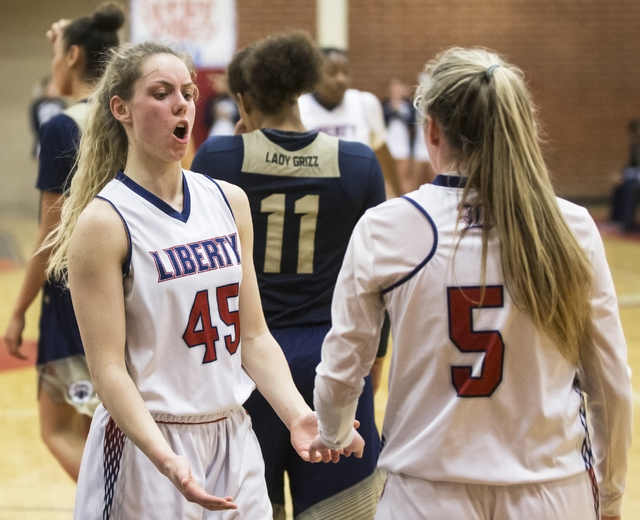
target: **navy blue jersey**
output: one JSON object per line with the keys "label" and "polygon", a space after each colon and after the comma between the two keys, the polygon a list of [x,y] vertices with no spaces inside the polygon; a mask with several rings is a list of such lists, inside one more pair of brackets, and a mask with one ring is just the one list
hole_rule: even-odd
{"label": "navy blue jersey", "polygon": [[[78,103],[64,113],[57,115],[42,125],[40,132],[40,143],[39,168],[36,186],[39,190],[62,194],[70,184],[80,138],[80,129],[74,116],[81,117],[86,110],[86,103]],[[71,356],[84,353],[69,291],[60,285],[49,281],[44,285],[41,313],[37,363],[41,364]]]}
{"label": "navy blue jersey", "polygon": [[217,136],[209,138],[198,151],[191,166],[191,170],[241,186],[249,198],[254,227],[254,259],[265,316],[270,329],[323,324],[331,322],[330,308],[334,287],[353,228],[365,211],[385,200],[384,183],[380,166],[372,150],[364,144],[342,141],[317,132],[300,133],[271,130],[261,130],[238,136]]}
{"label": "navy blue jersey", "polygon": [[76,122],[69,115],[62,113],[54,117],[42,125],[40,132],[40,145],[39,168],[36,186],[39,190],[59,193],[63,193],[68,186],[75,159],[80,137],[80,130]]}

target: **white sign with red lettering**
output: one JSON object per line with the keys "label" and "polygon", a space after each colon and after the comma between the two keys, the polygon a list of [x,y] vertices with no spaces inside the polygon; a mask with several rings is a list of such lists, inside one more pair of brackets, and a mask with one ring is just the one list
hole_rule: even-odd
{"label": "white sign with red lettering", "polygon": [[227,66],[235,53],[237,39],[236,16],[236,0],[131,0],[131,40],[135,43],[150,40],[165,43],[175,43],[193,57],[196,67],[201,68],[214,68]]}

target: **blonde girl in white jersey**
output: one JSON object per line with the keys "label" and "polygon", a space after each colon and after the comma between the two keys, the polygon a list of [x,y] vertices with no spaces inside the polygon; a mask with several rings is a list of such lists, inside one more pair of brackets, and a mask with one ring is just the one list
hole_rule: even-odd
{"label": "blonde girl in white jersey", "polygon": [[350,426],[363,378],[375,358],[375,340],[385,308],[390,316],[394,343],[379,465],[389,473],[376,518],[472,519],[619,520],[631,434],[631,387],[615,292],[598,230],[585,209],[555,197],[539,146],[534,108],[520,70],[487,50],[454,48],[444,52],[425,67],[431,83],[418,87],[415,103],[423,117],[427,148],[437,177],[433,183],[368,211],[355,228],[334,293],[331,330],[326,337],[316,379],[314,401],[321,431],[310,447],[355,448]]}
{"label": "blonde girl in white jersey", "polygon": [[[252,259],[252,233],[250,212],[246,196],[239,188],[182,170],[180,162],[187,152],[195,114],[196,89],[191,59],[165,46],[149,43],[126,45],[111,54],[104,77],[98,86],[80,148],[78,167],[55,239],[50,272],[59,277],[66,269],[93,382],[103,403],[94,416],[81,467],[75,509],[75,519],[179,518],[184,519],[222,518],[271,519],[259,447],[242,404],[256,384],[291,431],[292,442],[300,455],[308,460],[308,446],[317,431],[315,417],[295,387],[282,352],[270,334],[263,318]],[[324,451],[323,460],[337,459],[337,452]]]}

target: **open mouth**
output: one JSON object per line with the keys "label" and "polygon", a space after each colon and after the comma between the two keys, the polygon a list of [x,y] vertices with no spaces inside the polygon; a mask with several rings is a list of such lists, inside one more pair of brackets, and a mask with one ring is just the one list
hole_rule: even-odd
{"label": "open mouth", "polygon": [[183,139],[185,138],[187,129],[183,124],[179,124],[175,129],[173,133],[178,139]]}

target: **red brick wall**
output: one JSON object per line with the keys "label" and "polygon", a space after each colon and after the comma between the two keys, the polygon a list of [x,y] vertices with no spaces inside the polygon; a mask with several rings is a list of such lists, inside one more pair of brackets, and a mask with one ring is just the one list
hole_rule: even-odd
{"label": "red brick wall", "polygon": [[631,117],[640,117],[640,2],[633,0],[441,0],[350,0],[350,47],[354,85],[383,97],[389,79],[397,77],[413,85],[425,62],[439,51],[450,46],[484,46],[497,51],[524,70],[539,110],[541,123],[547,135],[546,155],[558,192],[569,197],[596,197],[609,195],[612,174],[616,174],[627,160],[626,124]]}
{"label": "red brick wall", "polygon": [[241,49],[251,42],[258,40],[272,33],[290,30],[304,30],[310,33],[313,38],[316,34],[316,0],[237,0],[238,16],[238,48]]}
{"label": "red brick wall", "polygon": [[[237,0],[238,32],[238,49],[242,49],[247,45],[272,33],[291,30],[306,30],[314,39],[315,35],[316,15],[315,0]],[[193,136],[196,147],[200,146],[208,135],[209,129],[206,122],[206,115],[211,97],[215,91],[215,83],[213,77],[224,72],[218,69],[201,69],[198,73],[198,84],[201,95],[197,106],[196,119],[193,131]]]}
{"label": "red brick wall", "polygon": [[[603,197],[609,194],[612,178],[627,161],[626,124],[630,118],[640,117],[640,1],[633,0],[349,0],[350,49],[354,86],[384,97],[388,80],[397,77],[413,85],[425,62],[441,50],[450,46],[484,46],[497,51],[524,70],[540,114],[540,119],[547,136],[546,155],[558,192],[569,197]],[[238,0],[239,48],[273,32],[291,29],[303,29],[315,36],[316,0]]]}

